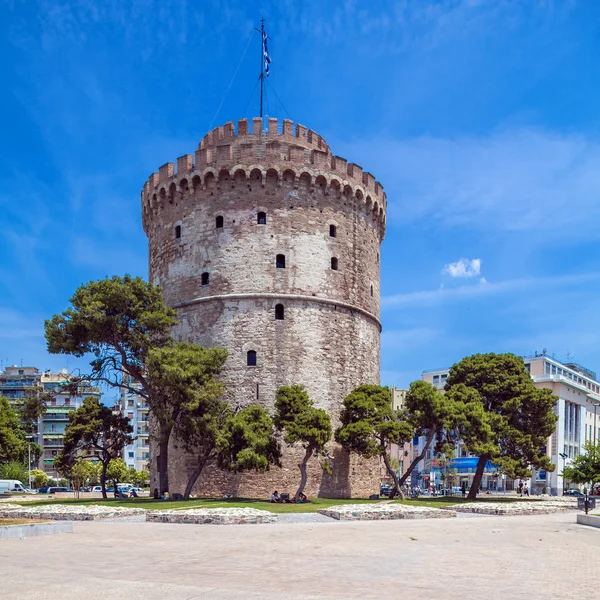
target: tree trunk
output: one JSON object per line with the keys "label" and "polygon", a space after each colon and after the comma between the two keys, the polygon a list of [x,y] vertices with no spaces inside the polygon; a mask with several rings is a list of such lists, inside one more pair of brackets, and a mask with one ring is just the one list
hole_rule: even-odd
{"label": "tree trunk", "polygon": [[104,461],[103,459],[102,464],[102,468],[100,476],[100,482],[102,489],[102,493],[103,499],[107,499],[106,486],[106,474],[108,463],[110,461]]}
{"label": "tree trunk", "polygon": [[394,484],[393,490],[390,494],[391,499],[396,495],[400,495],[403,501],[405,497],[400,487],[399,480],[397,475],[392,466],[384,446],[382,455],[388,474],[392,477]]}
{"label": "tree trunk", "polygon": [[161,431],[160,435],[158,464],[159,478],[159,491],[162,496],[169,488],[168,475],[168,446],[170,434],[170,429]]}
{"label": "tree trunk", "polygon": [[301,463],[298,464],[300,471],[301,475],[301,479],[299,487],[297,490],[294,498],[297,503],[300,496],[303,492],[307,482],[307,465],[308,461],[312,455],[314,450],[313,446],[308,446],[305,453],[304,457]]}
{"label": "tree trunk", "polygon": [[[405,482],[421,460],[425,457],[426,453],[430,446],[433,440],[435,434],[435,430],[429,430],[427,437],[426,442],[421,452],[411,463],[406,471],[400,479],[398,483],[399,489]],[[393,489],[390,495],[390,499],[393,499],[396,495],[396,491],[397,490]]]}
{"label": "tree trunk", "polygon": [[198,478],[202,472],[205,466],[208,461],[212,448],[203,455],[203,456],[199,458],[198,463],[196,467],[189,476],[188,480],[184,494],[184,500],[188,500],[192,490]]}
{"label": "tree trunk", "polygon": [[484,471],[488,458],[487,456],[481,456],[478,462],[476,472],[467,497],[468,500],[475,500],[477,497],[477,493],[479,489],[483,475]]}

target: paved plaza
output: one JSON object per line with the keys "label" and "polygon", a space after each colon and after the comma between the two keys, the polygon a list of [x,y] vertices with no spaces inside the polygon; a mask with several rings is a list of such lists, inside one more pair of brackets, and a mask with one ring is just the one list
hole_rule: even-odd
{"label": "paved plaza", "polygon": [[473,598],[575,599],[599,597],[600,559],[600,530],[576,525],[576,512],[534,516],[460,518],[439,520],[367,522],[311,522],[270,525],[205,526],[126,522],[75,522],[74,533],[0,542],[0,596],[11,599],[120,600],[260,599],[264,600],[330,598],[443,598],[447,600]]}

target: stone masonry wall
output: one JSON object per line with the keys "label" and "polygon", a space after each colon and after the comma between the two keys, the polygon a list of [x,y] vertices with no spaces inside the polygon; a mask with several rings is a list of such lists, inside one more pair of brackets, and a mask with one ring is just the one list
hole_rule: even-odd
{"label": "stone masonry wall", "polygon": [[[178,159],[178,174],[170,162],[150,178],[142,193],[143,222],[149,241],[150,280],[163,286],[165,301],[177,309],[179,322],[173,334],[178,338],[229,349],[229,357],[222,377],[227,386],[227,396],[232,405],[243,406],[257,402],[272,410],[276,390],[280,385],[303,384],[316,405],[329,411],[336,427],[342,399],[360,383],[379,383],[379,297],[379,251],[385,228],[385,193],[371,175],[333,155],[321,137],[298,126],[294,135],[290,121],[284,121],[280,131],[277,122],[269,119],[269,133],[261,132],[256,119],[251,133],[243,119],[236,134],[231,123],[210,133],[199,145],[195,165],[190,154]],[[287,450],[283,467],[264,474],[230,475],[211,468],[199,479],[195,494],[267,496],[273,489],[291,492],[298,479],[296,448]],[[333,475],[324,474],[317,460],[311,467],[307,493],[329,497],[362,496],[378,491],[378,466],[351,458],[333,444],[331,451],[335,458]],[[171,492],[183,491],[191,458],[178,449],[173,441],[169,472]],[[247,366],[247,351],[257,352],[257,366]],[[284,320],[275,320],[275,305],[283,304]],[[276,255],[285,255],[285,268],[277,268]],[[332,268],[332,258],[337,259],[337,270]]]}

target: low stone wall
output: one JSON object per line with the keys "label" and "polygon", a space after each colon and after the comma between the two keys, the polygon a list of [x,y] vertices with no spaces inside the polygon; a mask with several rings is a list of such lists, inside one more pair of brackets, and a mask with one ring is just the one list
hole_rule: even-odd
{"label": "low stone wall", "polygon": [[580,524],[590,526],[596,528],[600,528],[600,515],[595,515],[577,514],[577,523]]}
{"label": "low stone wall", "polygon": [[435,508],[421,507],[416,507],[398,504],[378,504],[374,505],[366,504],[348,504],[346,505],[337,505],[324,509],[320,509],[317,513],[339,520],[381,520],[414,519],[445,518],[456,517],[456,513],[451,510],[447,510],[443,511]]}
{"label": "low stone wall", "polygon": [[0,526],[0,540],[14,538],[23,539],[21,538],[45,535],[49,535],[63,533],[72,533],[73,529],[73,525],[72,521],[61,521],[50,523],[37,523],[18,525]]}
{"label": "low stone wall", "polygon": [[518,501],[510,503],[476,502],[452,505],[447,507],[443,507],[443,510],[451,510],[456,512],[469,513],[488,515],[515,515],[546,514],[574,510],[578,509],[576,503],[563,501],[550,500],[546,501]]}
{"label": "low stone wall", "polygon": [[72,506],[59,504],[29,507],[15,505],[5,504],[0,506],[0,518],[22,518],[75,521],[83,521],[118,518],[142,515],[146,512],[144,509],[137,508],[115,507],[92,505],[76,505]]}
{"label": "low stone wall", "polygon": [[221,525],[244,524],[252,524],[275,523],[277,520],[277,515],[267,511],[250,508],[210,508],[206,509],[170,510],[146,511],[146,521],[151,522],[189,524],[217,524]]}

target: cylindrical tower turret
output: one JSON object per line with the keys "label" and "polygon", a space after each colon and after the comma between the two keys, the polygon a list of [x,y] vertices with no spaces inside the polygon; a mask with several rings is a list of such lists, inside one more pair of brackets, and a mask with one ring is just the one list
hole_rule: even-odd
{"label": "cylindrical tower turret", "polygon": [[[262,132],[260,117],[248,128],[247,120],[227,124],[212,131],[200,143],[195,156],[185,155],[152,175],[142,191],[143,226],[149,241],[149,280],[163,287],[165,301],[178,310],[178,324],[174,333],[177,338],[229,349],[229,357],[223,374],[229,402],[239,407],[258,402],[273,410],[276,389],[282,385],[303,384],[316,405],[327,410],[337,426],[342,399],[360,383],[379,383],[380,334],[379,307],[380,291],[379,254],[385,228],[386,194],[371,174],[333,154],[318,134],[292,122],[269,119],[268,132]],[[316,463],[309,472],[308,495],[359,496],[379,490],[379,467],[375,464],[348,458],[343,451],[333,448],[333,474],[324,473]],[[285,450],[283,469],[272,469],[268,474],[231,476],[212,469],[200,478],[194,492],[201,494],[268,495],[274,488],[294,491],[298,478],[296,450]],[[171,491],[183,491],[190,461],[175,444],[170,452],[169,476]]]}

